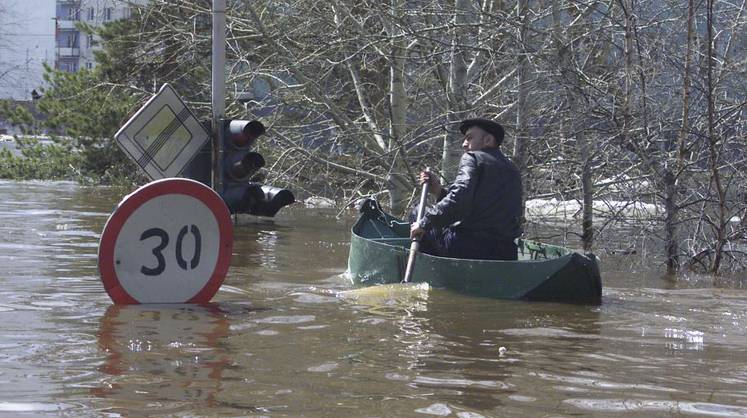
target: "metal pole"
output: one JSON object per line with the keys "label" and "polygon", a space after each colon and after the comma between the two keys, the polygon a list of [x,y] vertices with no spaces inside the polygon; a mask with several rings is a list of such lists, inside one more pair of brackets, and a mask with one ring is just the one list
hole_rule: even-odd
{"label": "metal pole", "polygon": [[213,144],[213,164],[212,181],[213,189],[219,193],[223,192],[222,175],[222,169],[223,135],[220,122],[225,116],[225,78],[226,20],[226,0],[213,0],[212,15],[212,118]]}

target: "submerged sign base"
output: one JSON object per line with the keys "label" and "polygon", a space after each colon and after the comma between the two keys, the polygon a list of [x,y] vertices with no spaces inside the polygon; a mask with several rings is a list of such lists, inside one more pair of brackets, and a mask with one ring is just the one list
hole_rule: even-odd
{"label": "submerged sign base", "polygon": [[105,289],[116,304],[158,303],[208,303],[221,285],[229,268],[233,241],[233,234],[230,214],[223,200],[210,188],[194,180],[172,178],[155,181],[144,186],[124,198],[107,222],[101,237],[98,256],[98,266]]}

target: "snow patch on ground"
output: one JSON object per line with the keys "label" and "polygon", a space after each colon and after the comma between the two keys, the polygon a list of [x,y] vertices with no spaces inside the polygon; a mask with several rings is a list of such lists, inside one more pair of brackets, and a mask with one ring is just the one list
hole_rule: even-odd
{"label": "snow patch on ground", "polygon": [[331,208],[335,207],[335,200],[327,198],[318,196],[311,196],[303,201],[304,205],[308,207],[327,208]]}
{"label": "snow patch on ground", "polygon": [[[595,216],[606,217],[617,217],[641,219],[651,219],[660,217],[663,213],[663,208],[659,205],[640,202],[609,200],[598,200],[593,202],[593,209]],[[551,199],[531,199],[526,202],[526,215],[528,219],[532,219],[553,218],[558,219],[581,218],[582,203],[577,200],[567,200],[563,201],[553,198]]]}
{"label": "snow patch on ground", "polygon": [[[661,205],[639,202],[612,200],[594,200],[593,205],[594,217],[607,218],[616,217],[628,219],[651,220],[662,220],[665,214],[664,209]],[[567,200],[563,201],[554,198],[550,199],[531,199],[526,202],[526,217],[531,220],[564,219],[580,219],[582,215],[582,203],[577,200]],[[732,223],[738,223],[742,221],[739,216],[735,216],[728,220]]]}

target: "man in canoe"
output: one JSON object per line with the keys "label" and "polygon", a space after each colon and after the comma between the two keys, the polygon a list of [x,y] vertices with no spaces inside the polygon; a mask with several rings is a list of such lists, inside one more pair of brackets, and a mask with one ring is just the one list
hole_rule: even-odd
{"label": "man in canoe", "polygon": [[522,214],[521,198],[522,190],[520,173],[517,168],[499,149],[504,139],[504,129],[499,123],[485,119],[467,119],[460,124],[460,131],[465,135],[462,146],[465,151],[461,158],[456,179],[447,187],[443,187],[437,176],[427,171],[420,172],[420,184],[428,183],[429,192],[438,200],[435,205],[427,209],[420,223],[413,222],[416,218],[411,215],[411,239],[420,239],[422,251],[430,254],[454,258],[500,260],[517,260],[517,247],[513,240],[521,235],[520,219]]}

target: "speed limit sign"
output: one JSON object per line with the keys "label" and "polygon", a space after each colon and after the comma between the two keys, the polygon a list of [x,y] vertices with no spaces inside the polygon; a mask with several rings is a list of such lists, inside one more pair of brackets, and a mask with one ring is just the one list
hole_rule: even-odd
{"label": "speed limit sign", "polygon": [[114,302],[120,304],[155,303],[207,303],[219,289],[227,272],[230,262],[233,237],[230,214],[223,200],[210,188],[194,180],[178,178],[170,178],[155,181],[144,186],[124,198],[107,222],[100,240],[98,259],[99,270],[105,289]]}

